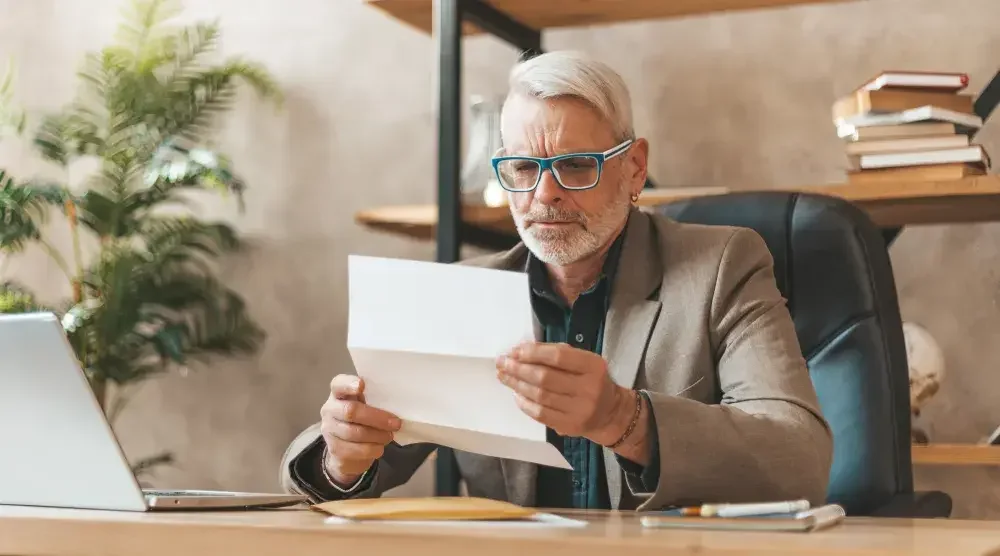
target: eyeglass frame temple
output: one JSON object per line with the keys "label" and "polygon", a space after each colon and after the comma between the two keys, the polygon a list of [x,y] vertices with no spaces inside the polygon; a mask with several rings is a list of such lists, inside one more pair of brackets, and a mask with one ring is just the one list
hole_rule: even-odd
{"label": "eyeglass frame temple", "polygon": [[[519,193],[532,191],[537,188],[545,171],[550,171],[561,188],[572,191],[578,191],[590,189],[597,186],[603,171],[603,166],[605,162],[627,151],[630,146],[634,143],[634,139],[628,139],[623,142],[603,152],[585,152],[569,153],[546,158],[526,156],[514,156],[492,157],[491,162],[499,184],[506,190]],[[571,157],[582,156],[593,157],[598,163],[598,176],[594,183],[586,187],[574,188],[569,188],[563,185],[553,169],[554,162]],[[511,190],[504,186],[498,167],[499,163],[507,160],[528,160],[536,162],[540,169],[536,181],[530,188]]]}

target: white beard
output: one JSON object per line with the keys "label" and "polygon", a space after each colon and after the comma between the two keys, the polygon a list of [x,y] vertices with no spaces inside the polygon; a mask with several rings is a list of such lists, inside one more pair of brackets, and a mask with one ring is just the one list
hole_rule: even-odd
{"label": "white beard", "polygon": [[[516,226],[521,239],[534,256],[544,263],[562,266],[574,263],[592,255],[611,241],[613,236],[627,216],[630,209],[629,197],[623,192],[616,200],[599,213],[592,215],[586,215],[542,205],[532,205],[525,214],[513,214]],[[525,218],[530,219],[550,219],[573,220],[578,223],[559,230],[543,229],[532,226],[525,228]]]}

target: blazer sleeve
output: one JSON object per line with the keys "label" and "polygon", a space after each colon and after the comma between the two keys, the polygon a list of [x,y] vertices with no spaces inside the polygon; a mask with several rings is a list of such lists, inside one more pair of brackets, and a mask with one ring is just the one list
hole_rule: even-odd
{"label": "blazer sleeve", "polygon": [[656,428],[660,472],[654,492],[638,509],[655,509],[677,504],[696,504],[712,502],[742,502],[805,498],[818,505],[825,502],[832,457],[832,435],[821,411],[785,300],[778,291],[773,272],[773,260],[761,236],[748,229],[736,229],[722,252],[710,309],[709,326],[722,402],[709,404],[655,392],[648,392]]}
{"label": "blazer sleeve", "polygon": [[416,444],[401,446],[393,442],[386,446],[384,453],[354,486],[348,489],[342,489],[328,482],[322,470],[322,456],[327,446],[320,432],[320,424],[316,423],[303,431],[291,442],[282,459],[279,480],[282,489],[286,492],[307,496],[312,503],[351,498],[377,498],[386,491],[406,483],[437,446],[429,444]]}

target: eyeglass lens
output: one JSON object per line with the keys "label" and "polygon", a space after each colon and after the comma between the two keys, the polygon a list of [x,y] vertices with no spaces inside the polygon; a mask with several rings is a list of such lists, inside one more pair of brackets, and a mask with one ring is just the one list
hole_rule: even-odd
{"label": "eyeglass lens", "polygon": [[[568,189],[578,189],[592,187],[599,179],[599,167],[598,160],[591,156],[573,156],[553,161],[553,170],[558,183]],[[507,159],[498,163],[498,171],[501,183],[506,189],[517,191],[524,191],[532,189],[539,180],[540,168],[538,161],[526,159]]]}

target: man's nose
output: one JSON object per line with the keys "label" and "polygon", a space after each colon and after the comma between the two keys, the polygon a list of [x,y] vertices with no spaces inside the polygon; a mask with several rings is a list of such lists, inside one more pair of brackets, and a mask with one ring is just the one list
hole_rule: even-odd
{"label": "man's nose", "polygon": [[554,175],[550,169],[543,171],[538,185],[535,191],[534,197],[540,202],[549,205],[553,205],[559,203],[563,195],[564,191],[556,180]]}

